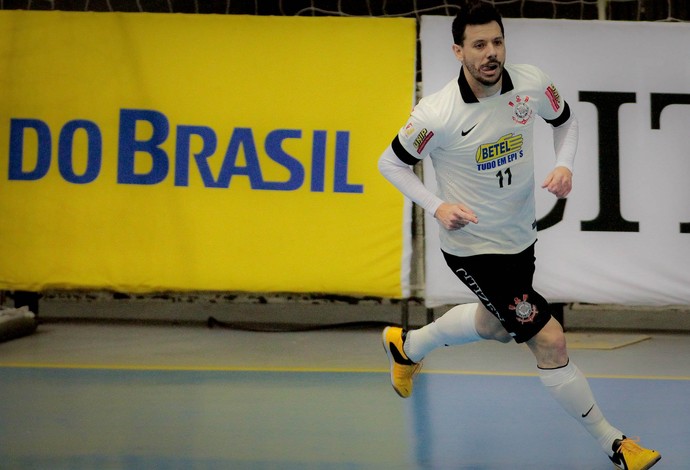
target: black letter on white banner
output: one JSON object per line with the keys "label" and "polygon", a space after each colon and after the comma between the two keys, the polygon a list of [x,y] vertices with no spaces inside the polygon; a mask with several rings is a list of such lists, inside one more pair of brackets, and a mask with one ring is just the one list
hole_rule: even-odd
{"label": "black letter on white banner", "polygon": [[[690,94],[651,93],[651,128],[656,130],[660,129],[660,116],[663,109],[667,106],[675,104],[690,105]],[[680,233],[690,233],[690,223],[680,223]]]}
{"label": "black letter on white banner", "polygon": [[636,93],[581,91],[578,96],[581,101],[594,103],[598,111],[599,183],[599,213],[595,219],[581,222],[581,231],[590,231],[639,232],[639,223],[625,220],[620,213],[619,144],[619,127],[618,110],[623,103],[636,103]]}

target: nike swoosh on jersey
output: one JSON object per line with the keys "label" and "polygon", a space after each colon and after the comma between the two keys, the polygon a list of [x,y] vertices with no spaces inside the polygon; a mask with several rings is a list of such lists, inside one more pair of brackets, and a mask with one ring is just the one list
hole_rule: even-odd
{"label": "nike swoosh on jersey", "polygon": [[476,124],[466,131],[461,131],[461,134],[463,137],[469,134],[478,124],[478,123]]}

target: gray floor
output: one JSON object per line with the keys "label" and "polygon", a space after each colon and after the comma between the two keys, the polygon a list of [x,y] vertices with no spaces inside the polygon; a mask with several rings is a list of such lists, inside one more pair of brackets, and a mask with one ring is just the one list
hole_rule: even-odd
{"label": "gray floor", "polygon": [[[0,344],[0,468],[35,469],[244,468],[472,469],[611,468],[611,464],[579,426],[552,403],[539,384],[531,354],[525,347],[486,342],[434,351],[428,357],[412,398],[403,401],[392,392],[378,327],[327,329],[307,332],[267,333],[205,327],[201,324],[72,323],[63,320],[41,324],[36,334]],[[612,350],[571,349],[571,357],[588,377],[608,419],[662,452],[663,458],[657,468],[687,469],[690,455],[686,442],[690,431],[690,335],[650,332],[645,340]]]}

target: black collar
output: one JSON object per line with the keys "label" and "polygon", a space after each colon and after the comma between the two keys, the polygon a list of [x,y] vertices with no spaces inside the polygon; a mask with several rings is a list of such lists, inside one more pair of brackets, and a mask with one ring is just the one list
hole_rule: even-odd
{"label": "black collar", "polygon": [[[462,98],[465,103],[474,103],[479,102],[478,98],[475,95],[465,77],[462,67],[461,68],[458,83]],[[512,80],[507,70],[504,67],[502,74],[502,83],[501,94],[504,94],[514,89],[514,86]]]}

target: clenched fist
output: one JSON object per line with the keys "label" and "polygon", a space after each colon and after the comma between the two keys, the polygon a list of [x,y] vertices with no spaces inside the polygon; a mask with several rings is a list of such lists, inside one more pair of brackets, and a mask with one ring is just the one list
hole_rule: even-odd
{"label": "clenched fist", "polygon": [[572,188],[572,172],[568,169],[564,167],[556,167],[546,178],[541,187],[549,190],[548,191],[560,198],[565,198],[570,192]]}
{"label": "clenched fist", "polygon": [[456,204],[442,203],[435,212],[434,216],[442,225],[446,230],[456,230],[461,229],[469,223],[478,224],[478,219],[474,212],[466,206],[462,204]]}

